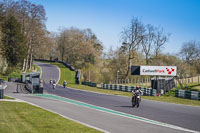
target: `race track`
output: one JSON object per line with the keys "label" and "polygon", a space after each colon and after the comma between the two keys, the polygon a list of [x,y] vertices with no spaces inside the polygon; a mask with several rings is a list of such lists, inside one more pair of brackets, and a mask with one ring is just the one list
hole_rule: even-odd
{"label": "race track", "polygon": [[[110,109],[115,111],[120,112],[134,116],[137,116],[165,124],[169,124],[169,126],[160,126],[153,124],[155,123],[142,122],[134,119],[130,119],[116,114],[115,113],[111,114],[105,111],[106,112],[95,111],[84,107],[80,108],[71,104],[69,108],[72,108],[73,112],[77,110],[83,110],[83,112],[79,114],[72,114],[68,115],[75,119],[102,129],[108,131],[109,128],[111,132],[116,132],[116,128],[119,132],[121,131],[126,132],[130,132],[133,130],[140,132],[189,132],[200,132],[200,107],[196,107],[176,104],[167,103],[148,100],[142,99],[141,106],[138,108],[132,108],[131,103],[131,99],[127,97],[110,95],[95,93],[69,88],[64,88],[58,85],[56,89],[52,89],[52,86],[47,82],[51,79],[59,80],[59,71],[57,67],[47,64],[36,62],[35,64],[39,65],[42,69],[42,79],[46,79],[46,83],[44,84],[44,88],[47,93],[55,95],[82,102],[99,107],[102,107],[106,109]],[[80,117],[80,114],[84,114],[84,116]],[[96,117],[101,115],[101,118]],[[101,125],[100,126],[98,121],[100,121]],[[61,110],[63,108],[57,107]],[[63,106],[61,105],[54,105],[57,106]],[[172,128],[173,125],[176,128]],[[180,127],[182,129],[176,129]],[[145,128],[141,130],[140,128]]]}

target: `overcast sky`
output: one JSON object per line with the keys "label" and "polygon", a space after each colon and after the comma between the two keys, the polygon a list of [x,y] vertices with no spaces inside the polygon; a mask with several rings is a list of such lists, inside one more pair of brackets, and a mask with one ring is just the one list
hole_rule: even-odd
{"label": "overcast sky", "polygon": [[104,48],[108,50],[111,46],[115,49],[121,46],[120,41],[120,34],[124,27],[128,25],[133,17],[137,17],[142,20],[143,24],[151,24],[155,26],[160,26],[164,28],[166,33],[172,33],[169,42],[165,46],[164,52],[175,53],[179,51],[183,43],[192,40],[200,41],[200,0],[32,0],[34,3],[43,5],[46,11],[47,20],[46,24],[49,31],[58,32],[58,29],[65,27],[65,28],[74,27],[82,29],[90,28],[95,33],[97,37],[103,44]]}

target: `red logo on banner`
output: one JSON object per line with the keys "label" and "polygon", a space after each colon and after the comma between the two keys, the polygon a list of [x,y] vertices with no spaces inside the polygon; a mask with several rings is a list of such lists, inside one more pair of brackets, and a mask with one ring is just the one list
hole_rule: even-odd
{"label": "red logo on banner", "polygon": [[176,70],[172,68],[171,69],[167,68],[166,69],[168,73],[169,74],[170,74]]}

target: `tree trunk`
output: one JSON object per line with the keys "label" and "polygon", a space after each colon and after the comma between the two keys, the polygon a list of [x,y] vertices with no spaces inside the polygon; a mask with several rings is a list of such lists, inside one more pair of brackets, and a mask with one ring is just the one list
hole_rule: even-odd
{"label": "tree trunk", "polygon": [[28,52],[26,60],[25,71],[24,69],[25,73],[27,69],[28,68],[30,55],[31,49],[31,40],[28,47]]}
{"label": "tree trunk", "polygon": [[22,69],[22,71],[26,71],[25,70],[26,59],[24,58]]}
{"label": "tree trunk", "polygon": [[29,69],[32,70],[33,59],[32,55],[33,57],[33,48],[31,48],[30,59],[30,63],[29,61],[30,65],[29,63]]}

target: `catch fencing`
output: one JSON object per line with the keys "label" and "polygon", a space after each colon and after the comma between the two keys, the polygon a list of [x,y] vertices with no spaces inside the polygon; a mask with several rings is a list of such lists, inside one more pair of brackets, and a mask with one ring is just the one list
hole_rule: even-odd
{"label": "catch fencing", "polygon": [[[101,87],[101,89],[115,90],[120,91],[127,92],[131,92],[137,88],[134,86],[128,86],[116,84],[103,84],[102,82]],[[156,96],[157,94],[157,90],[150,88],[141,87],[139,88],[143,91],[143,95],[148,96]]]}
{"label": "catch fencing", "polygon": [[200,92],[196,91],[181,90],[180,90],[175,90],[175,96],[178,97],[183,98],[196,100],[200,100]]}

